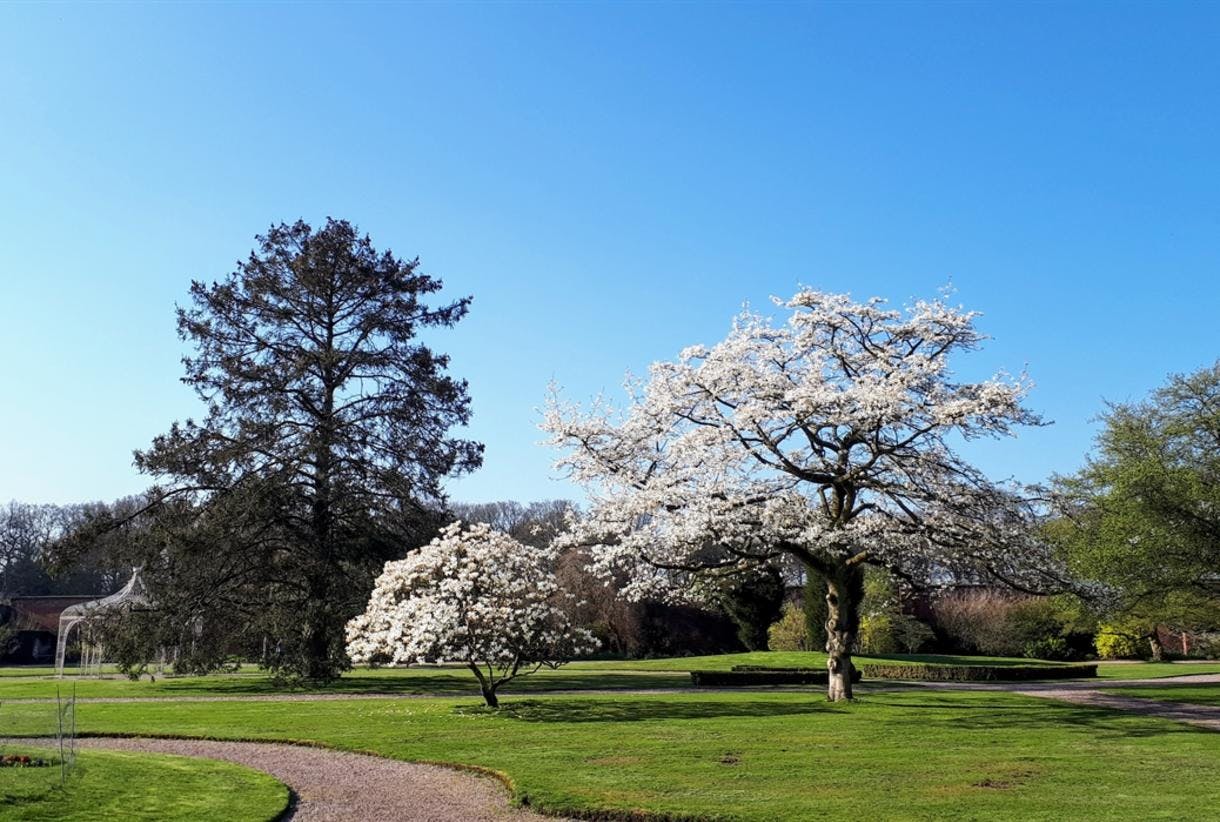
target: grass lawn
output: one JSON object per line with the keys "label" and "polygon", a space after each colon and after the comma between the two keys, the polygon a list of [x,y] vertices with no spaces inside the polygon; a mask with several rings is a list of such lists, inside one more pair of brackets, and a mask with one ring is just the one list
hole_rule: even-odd
{"label": "grass lawn", "polygon": [[1098,677],[1112,679],[1143,679],[1220,673],[1220,661],[1192,663],[1175,662],[1099,663]]}
{"label": "grass lawn", "polygon": [[[552,811],[649,811],[679,815],[750,820],[800,820],[831,815],[862,819],[1180,819],[1209,817],[1220,804],[1220,735],[1176,723],[996,692],[940,692],[921,689],[867,694],[853,705],[829,704],[814,694],[785,692],[510,697],[498,714],[481,708],[477,699],[358,701],[182,703],[97,703],[78,706],[78,730],[84,733],[133,733],[312,742],[406,759],[479,765],[508,775],[518,798]],[[46,705],[8,703],[0,713],[0,734],[45,733]]]}
{"label": "grass lawn", "polygon": [[[288,690],[275,686],[267,675],[250,666],[238,673],[198,677],[161,677],[133,682],[114,674],[102,679],[67,677],[57,680],[49,668],[0,668],[0,700],[54,698],[57,688],[67,697],[75,686],[77,696],[82,698],[115,697],[167,698],[182,696],[271,696],[289,693],[440,695],[459,696],[478,692],[474,676],[462,666],[353,670],[334,683],[323,686],[309,686]],[[575,662],[556,671],[544,670],[505,686],[505,693],[527,694],[561,690],[624,690],[689,688],[688,670],[727,670],[736,665],[824,668],[826,655],[818,652],[752,652],[722,655],[636,660],[607,660]],[[1219,662],[1200,664],[1164,663],[1100,663],[1098,676],[1106,678],[1146,678],[1220,672]],[[856,656],[860,663],[894,663],[924,665],[1055,665],[1060,663],[1014,658],[936,655],[893,655],[884,657]]]}
{"label": "grass lawn", "polygon": [[1114,688],[1106,690],[1107,693],[1123,696],[1220,707],[1220,684],[1206,684],[1194,685],[1183,683],[1158,686]]}
{"label": "grass lawn", "polygon": [[[61,788],[59,766],[40,768],[0,768],[0,818],[17,822],[90,822],[101,819],[197,822],[266,822],[277,818],[288,805],[288,789],[273,778],[255,770],[211,760],[120,752],[82,751],[78,753],[77,766]],[[2,752],[46,756],[47,750],[6,743]]]}
{"label": "grass lawn", "polygon": [[[74,689],[79,698],[117,697],[166,698],[189,696],[265,696],[292,693],[356,694],[379,693],[410,695],[460,695],[479,692],[476,679],[465,666],[399,669],[360,669],[349,672],[336,682],[325,685],[288,688],[276,686],[268,676],[254,668],[234,674],[219,674],[203,677],[160,677],[155,680],[132,681],[117,675],[103,679],[43,676],[30,677],[0,676],[0,700],[39,698],[55,699],[57,687],[66,698]],[[684,671],[581,671],[564,668],[556,671],[545,670],[513,682],[505,688],[514,692],[533,692],[575,689],[608,689],[613,690],[690,687],[690,680]]]}
{"label": "grass lawn", "polygon": [[[555,671],[543,670],[505,686],[507,693],[534,693],[558,690],[608,690],[688,688],[691,684],[687,672],[694,669],[727,670],[737,664],[825,668],[826,654],[814,652],[755,652],[724,655],[640,660],[610,660],[577,662]],[[273,684],[268,676],[251,666],[239,673],[201,677],[162,677],[132,682],[116,675],[103,679],[67,677],[56,680],[52,669],[30,668],[0,669],[0,699],[55,698],[57,688],[67,697],[75,684],[77,697],[142,697],[276,695],[286,690]],[[333,684],[293,689],[297,693],[440,695],[460,695],[477,691],[475,678],[462,666],[397,669],[355,669]],[[924,655],[855,658],[862,663],[1029,665],[1055,663],[1022,659]]]}

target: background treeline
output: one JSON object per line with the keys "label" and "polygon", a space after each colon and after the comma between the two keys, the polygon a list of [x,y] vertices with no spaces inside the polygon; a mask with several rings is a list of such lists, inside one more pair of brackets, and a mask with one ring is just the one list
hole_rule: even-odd
{"label": "background treeline", "polygon": [[[932,592],[913,590],[885,571],[873,570],[867,576],[858,651],[868,654],[956,653],[1066,660],[1090,658],[1152,658],[1220,655],[1216,599],[1199,596],[1190,608],[1165,609],[1149,627],[1106,611],[1104,602],[1073,594],[1034,596],[1008,590],[963,585]],[[820,650],[824,645],[825,606],[820,581],[798,569],[775,569],[723,581],[717,594],[701,606],[629,601],[621,595],[621,586],[591,573],[587,556],[575,548],[564,553],[559,570],[562,584],[576,595],[572,618],[599,638],[602,656],[630,658],[710,654],[748,650]],[[11,502],[0,508],[0,577],[5,597],[57,594],[108,594],[120,587],[131,572],[130,566],[107,564],[134,551],[120,541],[146,539],[153,524],[135,525],[66,564],[57,549],[92,518],[121,516],[139,509],[143,498],[133,497],[113,502],[58,506]],[[234,611],[224,633],[189,625],[180,636],[167,636],[156,620],[127,616],[132,631],[114,630],[112,657],[133,662],[147,655],[148,635],[172,646],[217,637],[207,656],[232,663],[255,659],[268,652],[262,635]],[[568,500],[530,502],[455,503],[431,518],[436,524],[455,520],[486,523],[527,544],[548,545],[580,511]],[[181,590],[177,597],[201,597],[203,592]],[[124,639],[137,628],[146,640]],[[147,569],[154,590],[158,580],[156,569]]]}

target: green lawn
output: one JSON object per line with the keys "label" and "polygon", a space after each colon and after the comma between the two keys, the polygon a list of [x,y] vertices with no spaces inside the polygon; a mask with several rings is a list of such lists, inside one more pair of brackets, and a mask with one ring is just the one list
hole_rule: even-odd
{"label": "green lawn", "polygon": [[1208,684],[1192,685],[1185,683],[1143,687],[1108,688],[1105,692],[1123,696],[1220,707],[1220,684]]}
{"label": "green lawn", "polygon": [[[331,685],[286,689],[276,686],[267,675],[250,666],[242,672],[204,677],[162,677],[134,682],[115,675],[102,679],[67,677],[57,680],[47,668],[0,668],[0,700],[54,698],[58,689],[66,698],[75,687],[78,698],[113,697],[167,698],[189,696],[271,696],[286,693],[441,695],[458,696],[477,692],[475,678],[461,666],[396,669],[356,669]],[[524,694],[563,690],[624,690],[689,688],[688,670],[727,670],[736,665],[823,668],[826,655],[815,652],[753,652],[727,655],[637,660],[609,660],[577,662],[555,671],[544,670],[505,686],[505,692]],[[1160,663],[1100,664],[1099,675],[1106,678],[1146,678],[1220,672],[1220,662],[1207,664]],[[934,655],[893,655],[884,657],[856,656],[860,663],[897,663],[927,665],[1054,665],[1059,663],[1013,658]]]}
{"label": "green lawn", "polygon": [[[59,768],[0,768],[0,818],[14,822],[59,822],[105,820],[147,820],[151,822],[267,822],[277,818],[286,808],[290,796],[286,787],[273,778],[255,770],[212,760],[121,752],[79,751],[76,767],[61,788]],[[48,750],[9,744],[2,746],[3,752],[46,756]]]}
{"label": "green lawn", "polygon": [[1132,663],[1103,663],[1099,664],[1098,676],[1110,679],[1140,679],[1220,673],[1220,662],[1186,663],[1163,662],[1159,663],[1148,662]]}
{"label": "green lawn", "polygon": [[[690,688],[688,670],[727,670],[735,665],[825,668],[825,654],[813,652],[754,652],[727,655],[638,660],[612,660],[577,662],[555,671],[545,670],[511,683],[505,690],[516,693],[533,693],[557,690],[608,690]],[[0,699],[55,698],[57,688],[67,697],[75,686],[77,697],[142,697],[275,695],[286,692],[253,666],[238,673],[200,677],[162,677],[134,682],[115,676],[103,679],[67,677],[56,680],[51,669],[0,669]],[[474,676],[462,666],[397,669],[356,669],[330,685],[294,689],[290,692],[349,694],[383,693],[413,695],[460,695],[477,691]],[[921,655],[911,656],[895,655],[886,657],[856,657],[860,662],[957,665],[968,664],[1008,665],[1023,664],[1057,664],[1023,659]]]}
{"label": "green lawn", "polygon": [[[477,699],[357,701],[184,703],[95,703],[78,706],[78,729],[85,733],[129,733],[303,741],[409,759],[479,765],[508,775],[518,797],[552,811],[646,811],[755,820],[799,820],[830,815],[856,819],[1184,819],[1209,817],[1220,804],[1220,735],[1175,723],[995,692],[940,692],[921,689],[867,694],[853,705],[831,704],[812,694],[785,692],[510,697],[498,714],[481,708]],[[8,703],[0,713],[0,735],[45,733],[47,705]]]}
{"label": "green lawn", "polygon": [[[39,698],[55,699],[57,688],[65,698],[74,691],[79,698],[117,697],[165,698],[195,696],[263,696],[293,693],[438,695],[459,695],[478,692],[477,681],[469,670],[463,667],[355,670],[330,685],[286,688],[275,685],[269,677],[253,668],[236,674],[219,674],[203,677],[164,677],[134,681],[116,676],[100,679],[67,677],[58,680],[52,676],[32,677],[0,676],[0,700]],[[510,689],[516,693],[574,689],[608,689],[612,690],[690,687],[689,677],[681,671],[583,671],[564,668],[556,671],[545,670],[512,682]]]}

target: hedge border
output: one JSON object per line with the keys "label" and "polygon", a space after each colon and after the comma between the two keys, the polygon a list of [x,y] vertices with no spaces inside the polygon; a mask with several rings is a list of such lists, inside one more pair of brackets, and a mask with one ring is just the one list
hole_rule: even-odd
{"label": "hedge border", "polygon": [[[856,667],[868,679],[963,682],[976,681],[1028,681],[1085,678],[1097,678],[1098,665],[1094,663],[1059,665],[1019,665],[1007,666],[985,665],[925,665],[864,663]],[[815,668],[769,668],[765,666],[735,665],[731,671],[741,673],[783,672],[791,674],[822,673],[825,683],[825,672]]]}
{"label": "hedge border", "polygon": [[[737,668],[727,671],[694,670],[689,672],[694,687],[745,687],[759,685],[824,685],[828,683],[828,673],[826,669],[770,669],[754,666],[752,670],[741,670]],[[857,668],[853,676],[853,682],[860,681],[860,672]]]}

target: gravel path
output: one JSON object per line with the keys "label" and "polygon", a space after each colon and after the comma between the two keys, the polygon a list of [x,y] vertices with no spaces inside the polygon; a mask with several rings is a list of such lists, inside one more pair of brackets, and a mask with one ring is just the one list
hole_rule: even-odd
{"label": "gravel path", "polygon": [[919,683],[936,689],[1002,691],[1096,707],[1118,710],[1182,722],[1220,732],[1220,707],[1138,698],[1103,692],[1128,687],[1192,684],[1199,685],[1220,684],[1220,674],[1197,674],[1160,678],[1119,680],[1082,680],[1063,682],[1017,683]]}
{"label": "gravel path", "polygon": [[1023,694],[1089,706],[1112,709],[1182,722],[1220,732],[1220,707],[1171,702],[1129,697],[1087,689],[1041,689],[1032,691],[1015,691]]}
{"label": "gravel path", "polygon": [[78,747],[203,757],[235,763],[266,772],[287,785],[293,792],[293,804],[286,818],[299,822],[540,822],[556,818],[510,807],[506,788],[493,777],[440,766],[404,762],[375,756],[286,744],[140,738],[85,737],[77,740]]}

